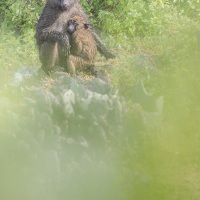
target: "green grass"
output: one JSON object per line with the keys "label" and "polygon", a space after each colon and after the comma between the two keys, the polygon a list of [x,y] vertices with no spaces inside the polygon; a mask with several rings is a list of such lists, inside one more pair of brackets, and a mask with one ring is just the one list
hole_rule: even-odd
{"label": "green grass", "polygon": [[4,83],[11,77],[14,72],[21,67],[26,66],[39,68],[40,64],[38,58],[38,56],[35,42],[33,39],[34,35],[34,31],[29,31],[25,34],[23,36],[17,37],[16,38],[15,32],[10,30],[3,26],[1,27],[0,40],[0,68],[1,78],[0,83]]}

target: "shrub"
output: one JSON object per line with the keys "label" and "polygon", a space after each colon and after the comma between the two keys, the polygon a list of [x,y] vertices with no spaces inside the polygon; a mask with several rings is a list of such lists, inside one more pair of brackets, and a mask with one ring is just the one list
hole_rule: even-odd
{"label": "shrub", "polygon": [[0,4],[0,9],[2,14],[1,15],[4,23],[5,23],[10,27],[20,32],[25,32],[26,29],[29,29],[34,28],[36,22],[38,18],[42,8],[44,2],[40,0],[35,1],[13,0],[7,0],[1,3]]}

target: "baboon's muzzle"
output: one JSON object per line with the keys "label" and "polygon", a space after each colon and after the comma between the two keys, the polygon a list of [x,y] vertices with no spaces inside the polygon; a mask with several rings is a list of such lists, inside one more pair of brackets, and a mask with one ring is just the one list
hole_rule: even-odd
{"label": "baboon's muzzle", "polygon": [[64,10],[68,10],[66,9],[70,8],[71,5],[73,5],[74,1],[70,0],[61,0],[60,5],[61,9]]}

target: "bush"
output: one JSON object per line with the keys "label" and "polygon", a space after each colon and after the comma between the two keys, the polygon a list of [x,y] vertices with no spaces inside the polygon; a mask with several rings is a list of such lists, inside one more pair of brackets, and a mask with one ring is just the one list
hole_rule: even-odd
{"label": "bush", "polygon": [[4,23],[5,23],[10,27],[20,32],[24,32],[27,30],[25,29],[30,29],[34,28],[36,22],[38,18],[44,3],[43,1],[39,0],[35,1],[13,0],[7,0],[1,3],[0,4],[0,9],[2,14],[1,15]]}
{"label": "bush", "polygon": [[163,8],[159,3],[154,1],[150,2],[143,1],[141,0],[131,2],[124,2],[119,5],[114,11],[110,12],[111,11],[100,10],[98,17],[98,21],[99,25],[102,29],[107,31],[108,33],[121,36],[125,35],[129,37],[137,36],[156,35],[160,35],[166,32],[166,30],[171,29],[175,24],[179,24],[179,20],[182,18],[181,13],[178,12],[175,7],[171,5],[167,5]]}
{"label": "bush", "polygon": [[200,11],[199,0],[188,0],[186,1],[182,0],[171,0],[171,2],[172,2],[174,6],[176,6],[179,11],[184,14],[194,19],[198,19],[200,15]]}
{"label": "bush", "polygon": [[[200,9],[198,5],[198,0],[183,1],[179,0],[175,1],[166,1],[156,0],[152,1],[134,0],[135,1],[121,0],[117,1],[111,0],[107,1],[99,0],[90,0],[89,3],[85,0],[81,1],[81,2],[86,11],[90,17],[92,24],[102,29],[105,33],[113,35],[120,38],[125,36],[131,38],[135,36],[157,35],[161,35],[165,33],[170,29],[171,30],[177,27],[180,22],[179,22],[182,18],[182,16],[185,16],[183,20],[188,17],[192,17],[192,20],[197,21],[199,17]],[[27,29],[33,29],[38,18],[44,5],[44,1],[42,0],[29,1],[25,0],[7,0],[0,3],[0,10],[2,22],[6,23],[6,25],[21,33],[22,32],[26,32]]]}

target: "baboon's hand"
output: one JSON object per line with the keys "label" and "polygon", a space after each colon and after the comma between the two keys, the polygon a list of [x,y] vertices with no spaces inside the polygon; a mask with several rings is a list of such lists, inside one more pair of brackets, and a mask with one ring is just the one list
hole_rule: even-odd
{"label": "baboon's hand", "polygon": [[105,54],[105,58],[108,59],[112,59],[116,58],[116,56],[110,52],[108,52]]}

